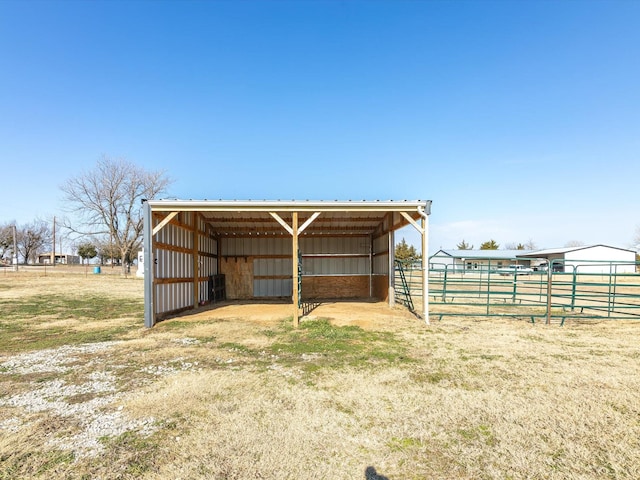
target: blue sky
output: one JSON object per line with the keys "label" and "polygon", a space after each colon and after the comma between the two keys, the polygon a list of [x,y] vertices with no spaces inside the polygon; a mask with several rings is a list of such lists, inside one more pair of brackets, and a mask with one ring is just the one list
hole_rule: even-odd
{"label": "blue sky", "polygon": [[[491,238],[502,244],[532,241],[542,248],[560,247],[571,241],[631,247],[640,223],[640,33],[640,2],[632,1],[252,1],[0,1],[0,223],[65,215],[59,185],[66,179],[92,168],[102,155],[126,159],[149,170],[164,170],[174,181],[169,194],[177,198],[268,199],[432,199],[430,250],[453,248],[463,239],[476,246]],[[417,235],[408,229],[398,234],[417,244]]]}

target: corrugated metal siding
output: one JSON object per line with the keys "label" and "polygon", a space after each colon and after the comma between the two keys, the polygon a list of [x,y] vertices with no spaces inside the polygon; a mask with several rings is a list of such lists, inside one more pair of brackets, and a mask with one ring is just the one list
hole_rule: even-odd
{"label": "corrugated metal siding", "polygon": [[[287,296],[292,295],[292,278],[255,278],[253,284],[253,296],[258,297]],[[254,277],[271,276],[292,276],[292,258],[256,258],[253,262],[253,269]]]}
{"label": "corrugated metal siding", "polygon": [[155,294],[156,304],[156,312],[159,314],[170,312],[190,307],[192,305],[193,293],[193,283],[189,282],[183,282],[185,283],[161,284],[156,284]]}
{"label": "corrugated metal siding", "polygon": [[303,237],[300,238],[300,248],[303,254],[368,254],[370,249],[370,242],[368,237]]}
{"label": "corrugated metal siding", "polygon": [[[156,235],[155,249],[154,278],[159,279],[183,280],[170,283],[156,283],[155,288],[155,312],[159,315],[188,308],[193,306],[194,285],[193,280],[195,274],[194,270],[193,251],[194,247],[192,230],[181,225],[190,225],[193,221],[193,212],[182,212],[179,216],[180,225],[170,223],[162,228]],[[216,240],[202,233],[206,227],[203,219],[197,220],[198,236],[198,272],[200,277],[207,277],[207,280],[198,281],[198,297],[200,301],[208,299],[208,276],[217,274],[217,244]],[[164,248],[162,244],[170,245],[182,251]]]}
{"label": "corrugated metal siding", "polygon": [[254,267],[254,276],[290,275],[292,275],[292,259],[288,258],[277,259],[271,258],[256,258],[253,263]]}
{"label": "corrugated metal siding", "polygon": [[382,254],[374,257],[373,262],[373,274],[388,274],[389,266],[389,260],[387,254]]}
{"label": "corrugated metal siding", "polygon": [[291,255],[292,249],[292,241],[290,237],[263,237],[247,238],[225,237],[221,239],[222,245],[222,256],[245,256],[268,255]]}
{"label": "corrugated metal siding", "polygon": [[348,274],[355,275],[364,275],[369,273],[369,257],[304,257],[303,255],[302,263],[303,275],[333,275],[331,274],[342,275]]}
{"label": "corrugated metal siding", "polygon": [[292,279],[255,279],[253,283],[253,291],[255,297],[287,297],[292,295]]}
{"label": "corrugated metal siding", "polygon": [[389,234],[387,233],[373,240],[373,251],[374,255],[373,260],[373,274],[388,274],[389,267],[388,263],[389,263],[388,251],[389,247]]}

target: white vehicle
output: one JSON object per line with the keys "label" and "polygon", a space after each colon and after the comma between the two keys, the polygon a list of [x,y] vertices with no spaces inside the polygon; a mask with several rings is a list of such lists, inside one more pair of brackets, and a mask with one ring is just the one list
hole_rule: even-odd
{"label": "white vehicle", "polygon": [[533,273],[533,269],[530,268],[523,265],[510,265],[503,268],[498,269],[499,275],[529,275]]}

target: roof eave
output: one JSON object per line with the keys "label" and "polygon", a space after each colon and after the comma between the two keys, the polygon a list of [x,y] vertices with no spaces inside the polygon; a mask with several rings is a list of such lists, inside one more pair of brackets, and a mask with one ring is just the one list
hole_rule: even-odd
{"label": "roof eave", "polygon": [[282,212],[287,211],[319,211],[323,212],[336,211],[388,211],[405,212],[419,210],[429,215],[431,208],[431,200],[393,201],[269,201],[252,201],[194,200],[148,200],[149,205],[153,211],[217,211],[221,212],[236,211],[261,211],[265,212],[274,211]]}

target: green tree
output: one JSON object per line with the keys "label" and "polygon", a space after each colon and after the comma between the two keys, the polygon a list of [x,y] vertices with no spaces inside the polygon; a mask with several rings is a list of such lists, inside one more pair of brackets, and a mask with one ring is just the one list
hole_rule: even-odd
{"label": "green tree", "polygon": [[499,249],[499,245],[495,240],[491,239],[491,240],[484,242],[480,245],[480,250],[497,250]]}
{"label": "green tree", "polygon": [[414,246],[407,244],[404,238],[397,244],[395,248],[395,259],[400,261],[403,263],[412,263],[416,261],[421,259],[421,255],[417,252]]}
{"label": "green tree", "polygon": [[78,246],[78,255],[82,258],[84,263],[85,259],[89,260],[97,256],[97,248],[91,243],[83,243]]}
{"label": "green tree", "polygon": [[474,248],[473,245],[471,245],[467,244],[465,240],[463,239],[461,243],[457,244],[457,249],[460,250],[471,250]]}

